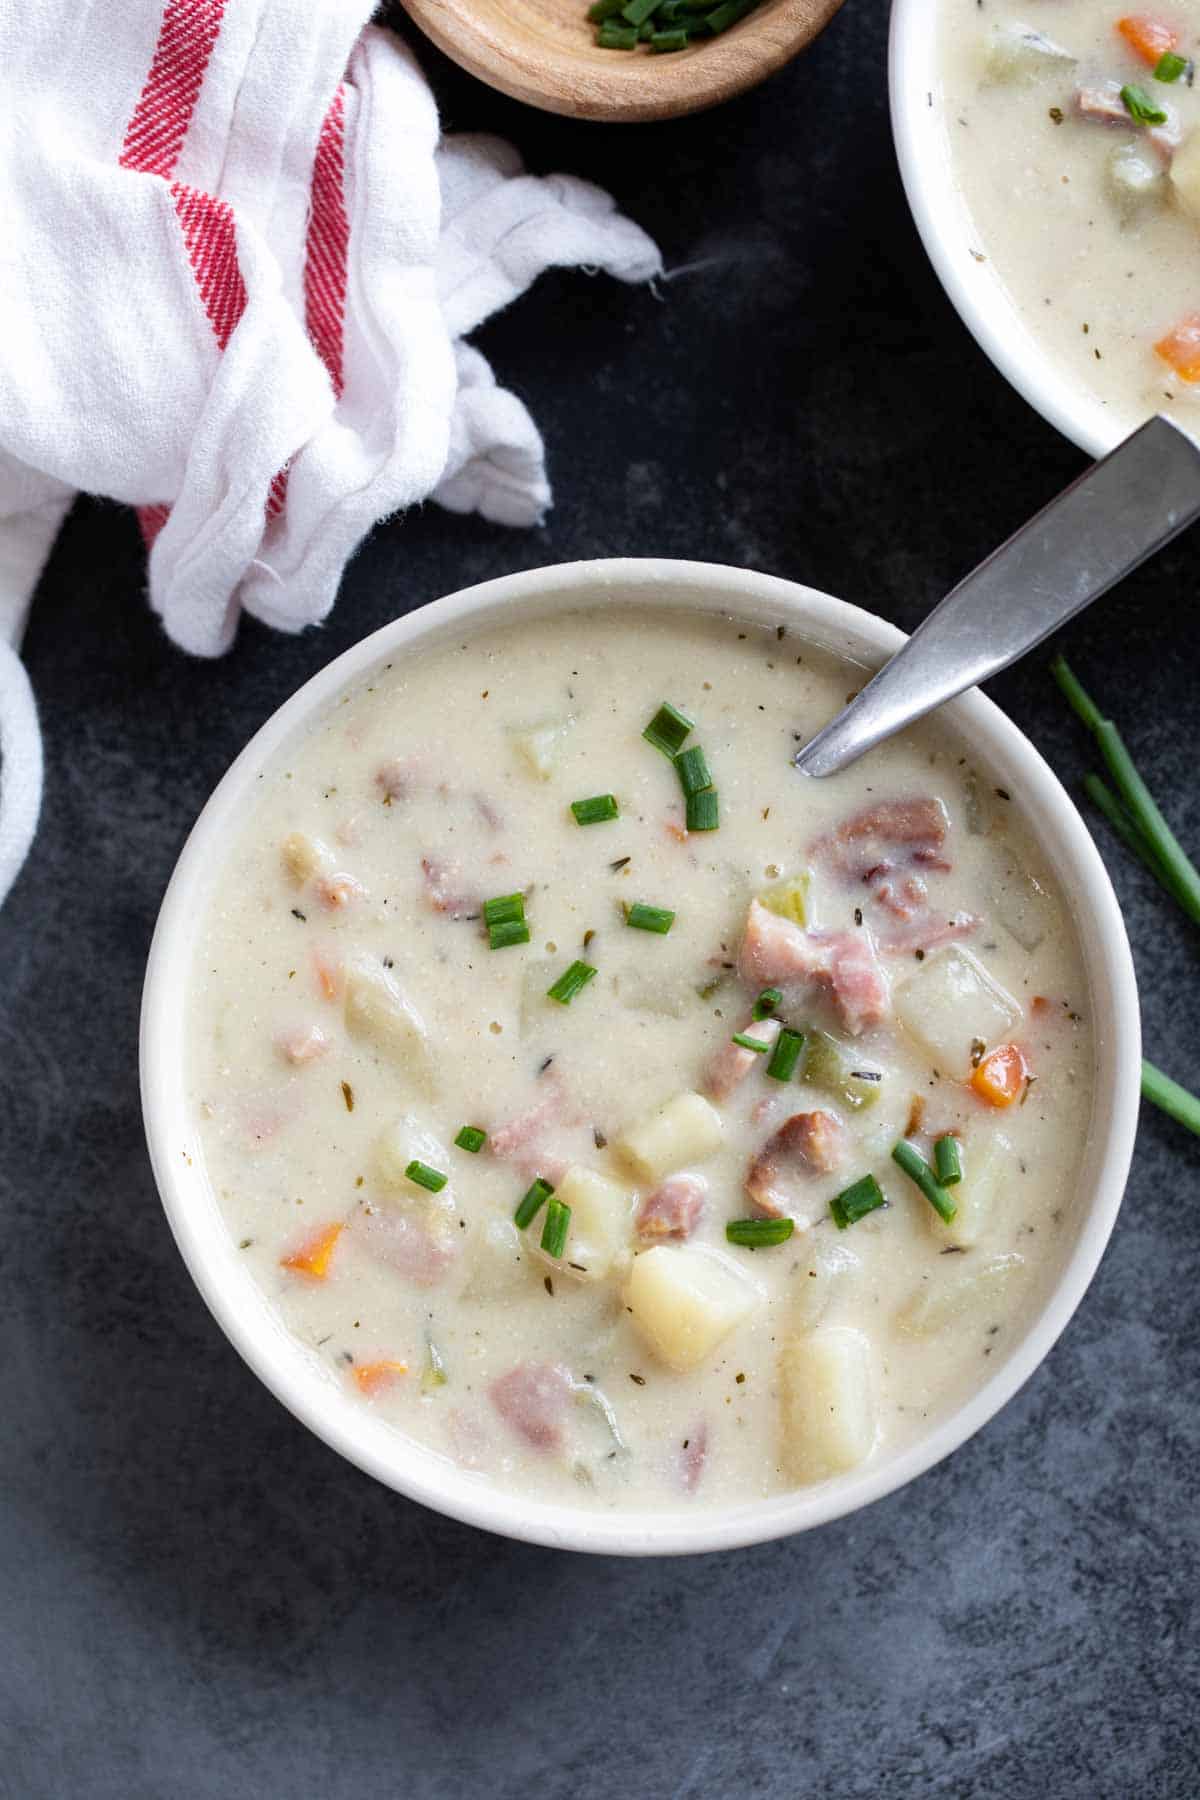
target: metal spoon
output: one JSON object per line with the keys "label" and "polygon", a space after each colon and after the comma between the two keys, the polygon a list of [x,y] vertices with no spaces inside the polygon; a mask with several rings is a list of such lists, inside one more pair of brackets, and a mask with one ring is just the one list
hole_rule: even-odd
{"label": "metal spoon", "polygon": [[1155,416],[1078,479],[954,588],[855,699],[794,756],[796,768],[815,778],[836,773],[884,739],[971,686],[1009,666],[1170,541],[1200,515],[1200,446],[1163,416]]}

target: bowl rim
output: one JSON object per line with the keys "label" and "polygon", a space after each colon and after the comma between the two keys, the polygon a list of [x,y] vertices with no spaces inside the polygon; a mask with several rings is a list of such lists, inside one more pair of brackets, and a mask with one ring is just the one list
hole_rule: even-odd
{"label": "bowl rim", "polygon": [[[560,47],[550,36],[540,37],[538,58],[522,53],[498,7],[480,7],[476,0],[403,0],[410,18],[438,49],[479,80],[521,102],[563,116],[609,124],[649,122],[694,114],[733,99],[776,73],[818,37],[839,10],[844,0],[780,0],[741,19],[720,37],[665,57],[605,53],[603,58],[571,49],[565,39]],[[586,26],[587,0],[578,0],[580,26]]]}
{"label": "bowl rim", "polygon": [[612,1554],[684,1554],[764,1542],[841,1517],[893,1491],[937,1463],[988,1421],[1040,1365],[1084,1296],[1115,1224],[1132,1154],[1140,1090],[1140,1031],[1135,975],[1122,917],[1101,857],[1068,795],[1030,741],[977,689],[948,703],[948,723],[979,747],[980,761],[1023,796],[1022,815],[1040,839],[1054,838],[1056,867],[1074,900],[1096,1024],[1096,1091],[1075,1243],[1013,1350],[984,1384],[907,1449],[817,1486],[698,1513],[641,1509],[613,1514],[536,1501],[491,1486],[348,1403],[272,1313],[268,1299],[241,1263],[209,1187],[186,1106],[184,1009],[202,897],[260,768],[318,717],[341,691],[382,660],[470,629],[511,622],[517,608],[532,616],[612,604],[735,615],[763,624],[788,623],[811,641],[868,662],[884,660],[905,640],[897,627],[818,590],[742,568],[678,560],[622,558],[560,564],[509,574],[443,597],[383,626],[328,663],[286,700],[258,730],[218,783],[183,846],[163,899],[148,959],[141,1014],[140,1065],[144,1123],[153,1171],[171,1230],[201,1296],[236,1350],[285,1406],[333,1449],[392,1488],[457,1520],[548,1547]]}
{"label": "bowl rim", "polygon": [[1095,460],[1113,450],[1140,420],[1124,422],[1095,397],[1079,390],[1027,326],[990,260],[980,261],[970,252],[974,226],[965,198],[953,177],[948,145],[930,96],[938,91],[938,32],[932,20],[930,0],[893,0],[889,29],[888,74],[892,134],[906,198],[924,248],[943,287],[965,326],[997,369],[1044,419]]}

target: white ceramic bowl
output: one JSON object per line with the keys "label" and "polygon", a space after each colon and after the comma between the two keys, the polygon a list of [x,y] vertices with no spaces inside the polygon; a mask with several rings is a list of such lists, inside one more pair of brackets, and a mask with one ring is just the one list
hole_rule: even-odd
{"label": "white ceramic bowl", "polygon": [[1089,979],[1098,1061],[1093,1129],[1061,1269],[1043,1303],[978,1392],[910,1447],[821,1485],[738,1506],[606,1513],[519,1497],[487,1485],[348,1402],[283,1327],[239,1258],[212,1192],[187,1100],[185,1069],[187,999],[197,927],[259,771],[372,665],[516,618],[576,611],[582,622],[598,607],[629,606],[712,612],[788,629],[872,668],[900,647],[903,635],[888,623],[812,589],[740,569],[676,561],[613,560],[563,565],[505,577],[452,595],[390,624],[341,656],[306,684],[261,729],[221,781],[187,841],[165,896],[149,959],[142,1012],[141,1073],[146,1133],[164,1207],[185,1261],[216,1319],[252,1368],[293,1413],[348,1459],[404,1494],[461,1520],[549,1546],[601,1552],[668,1554],[725,1548],[774,1538],[831,1520],[884,1495],[927,1469],[984,1424],[1037,1367],[1069,1320],[1089,1284],[1113,1226],[1131,1157],[1139,1095],[1140,1035],[1134,972],[1120,913],[1103,864],[1072,802],[1027,739],[982,694],[972,691],[946,708],[946,721],[969,740],[982,767],[1015,796],[1074,907]]}
{"label": "white ceramic bowl", "polygon": [[1044,418],[1095,459],[1113,449],[1126,433],[1119,418],[1072,382],[1061,365],[1028,330],[990,260],[978,261],[970,252],[977,238],[968,208],[954,180],[948,144],[936,98],[941,88],[933,0],[892,0],[889,71],[892,130],[902,178],[914,220],[939,279],[968,329],[998,369]]}

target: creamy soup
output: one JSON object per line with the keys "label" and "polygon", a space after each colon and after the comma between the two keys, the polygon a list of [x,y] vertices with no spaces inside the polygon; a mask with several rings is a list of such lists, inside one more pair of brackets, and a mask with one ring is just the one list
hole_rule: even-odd
{"label": "creamy soup", "polygon": [[820,1480],[902,1446],[977,1387],[1006,1354],[1067,1246],[1093,1087],[1088,994],[1069,909],[1021,821],[1021,795],[989,786],[962,745],[931,724],[905,734],[834,780],[809,782],[789,764],[796,745],[837,711],[861,675],[779,628],[616,610],[487,632],[381,666],[263,774],[201,924],[191,999],[191,1089],[206,1169],[240,1254],[311,1359],[315,1378],[483,1479],[534,1495],[607,1508],[743,1501]]}
{"label": "creamy soup", "polygon": [[1123,431],[1155,411],[1165,411],[1193,430],[1200,428],[1200,94],[1192,58],[1200,55],[1200,20],[1193,5],[1171,4],[1134,16],[1099,0],[940,0],[942,84],[931,100],[941,109],[952,164],[975,228],[963,252],[992,262],[1025,329],[1057,358],[1081,389],[1106,406]]}

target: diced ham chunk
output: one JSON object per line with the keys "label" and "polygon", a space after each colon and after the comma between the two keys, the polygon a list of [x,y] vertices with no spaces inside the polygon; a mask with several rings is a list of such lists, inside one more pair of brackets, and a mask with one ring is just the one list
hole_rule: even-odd
{"label": "diced ham chunk", "polygon": [[330,1048],[331,1040],[319,1026],[298,1026],[280,1033],[276,1041],[279,1051],[288,1062],[296,1066],[304,1065],[324,1055]]}
{"label": "diced ham chunk", "polygon": [[950,822],[941,801],[929,795],[876,802],[848,818],[831,834],[817,840],[809,849],[813,857],[824,857],[847,882],[873,882],[899,868],[918,866],[946,871],[952,866],[941,855]]}
{"label": "diced ham chunk", "polygon": [[447,914],[453,918],[462,918],[480,911],[479,897],[467,891],[458,863],[434,857],[422,857],[421,866],[429,903],[436,911]]}
{"label": "diced ham chunk", "polygon": [[806,930],[770,911],[756,900],[751,903],[739,959],[739,974],[748,984],[762,986],[776,983],[786,986],[801,983],[828,994],[845,1029],[853,1036],[885,1020],[891,1011],[888,985],[869,933],[862,929],[842,932]]}
{"label": "diced ham chunk", "polygon": [[635,1227],[638,1236],[644,1242],[658,1242],[667,1239],[686,1240],[695,1229],[703,1213],[707,1190],[703,1180],[691,1174],[675,1174],[665,1179],[643,1200],[636,1216]]}
{"label": "diced ham chunk", "polygon": [[339,872],[322,878],[317,881],[315,890],[320,903],[327,911],[341,911],[365,897],[365,890],[360,882],[350,874]]}
{"label": "diced ham chunk", "polygon": [[1166,123],[1150,127],[1138,127],[1122,99],[1121,85],[1116,80],[1079,85],[1073,96],[1073,104],[1076,115],[1083,120],[1107,126],[1137,129],[1139,138],[1148,140],[1165,163],[1169,163],[1182,138],[1178,117],[1174,109],[1155,96],[1157,104],[1167,115]]}
{"label": "diced ham chunk", "polygon": [[[746,1049],[730,1040],[719,1046],[709,1061],[703,1081],[704,1090],[714,1101],[723,1102],[738,1088],[765,1053]],[[739,1034],[753,1036],[769,1046],[774,1044],[780,1030],[780,1023],[776,1018],[761,1020],[752,1019],[739,1027]]]}
{"label": "diced ham chunk", "polygon": [[708,1447],[708,1431],[706,1423],[700,1422],[689,1434],[680,1446],[676,1458],[676,1471],[679,1485],[686,1494],[695,1492],[704,1473]]}
{"label": "diced ham chunk", "polygon": [[789,1214],[798,1197],[799,1186],[810,1176],[832,1172],[844,1156],[845,1134],[840,1121],[833,1114],[820,1110],[792,1114],[769,1139],[751,1163],[745,1182],[746,1195],[761,1217],[778,1218]]}
{"label": "diced ham chunk", "polygon": [[391,759],[379,767],[373,780],[385,804],[408,798],[415,790],[423,776],[424,771],[415,757]]}
{"label": "diced ham chunk", "polygon": [[489,1130],[487,1146],[492,1154],[512,1163],[521,1171],[530,1171],[554,1182],[565,1170],[566,1163],[546,1149],[545,1138],[553,1127],[566,1122],[567,1100],[565,1088],[555,1072],[543,1080],[544,1096],[533,1106],[507,1123]]}
{"label": "diced ham chunk", "polygon": [[949,919],[937,917],[926,910],[906,922],[903,927],[894,931],[882,941],[880,948],[888,954],[910,953],[919,949],[926,952],[943,944],[956,941],[969,935],[979,927],[980,920],[977,915],[961,913]]}
{"label": "diced ham chunk", "polygon": [[411,1207],[385,1207],[357,1213],[352,1222],[352,1232],[371,1253],[417,1287],[430,1288],[441,1282],[456,1262],[465,1234],[458,1230],[454,1208],[436,1203],[427,1206],[417,1202]]}
{"label": "diced ham chunk", "polygon": [[518,1365],[492,1383],[489,1391],[492,1404],[508,1426],[534,1448],[546,1452],[556,1451],[562,1446],[566,1416],[573,1388],[570,1372],[561,1364],[524,1363]]}

